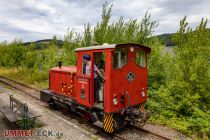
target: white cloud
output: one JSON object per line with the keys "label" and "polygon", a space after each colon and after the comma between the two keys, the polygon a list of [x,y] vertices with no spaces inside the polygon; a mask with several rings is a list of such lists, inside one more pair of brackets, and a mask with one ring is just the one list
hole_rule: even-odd
{"label": "white cloud", "polygon": [[[105,4],[105,0],[79,0],[75,1],[69,0],[52,1],[48,0],[44,0],[40,1],[36,0],[8,0],[6,1],[0,0],[0,41],[7,40],[11,41],[15,38],[21,38],[25,41],[30,41],[39,39],[52,38],[53,35],[57,35],[59,38],[63,38],[64,34],[67,32],[67,28],[74,28],[76,31],[83,32],[83,25],[88,22],[94,25],[101,19],[102,6],[104,2]],[[155,29],[155,34],[172,32],[176,32],[178,29],[180,19],[187,15],[189,23],[193,27],[199,24],[202,17],[210,19],[210,0],[190,0],[186,1],[180,0],[140,0],[142,1],[136,0],[109,0],[110,3],[113,3],[113,14],[112,20],[116,20],[122,15],[126,21],[131,18],[136,19],[141,19],[147,10],[152,15],[152,19],[159,22],[159,26]]]}

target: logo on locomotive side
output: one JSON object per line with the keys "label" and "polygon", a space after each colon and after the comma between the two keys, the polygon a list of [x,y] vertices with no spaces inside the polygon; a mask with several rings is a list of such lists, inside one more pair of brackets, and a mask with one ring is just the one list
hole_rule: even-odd
{"label": "logo on locomotive side", "polygon": [[135,74],[134,74],[131,72],[129,72],[126,77],[126,79],[130,82],[132,82],[135,78]]}

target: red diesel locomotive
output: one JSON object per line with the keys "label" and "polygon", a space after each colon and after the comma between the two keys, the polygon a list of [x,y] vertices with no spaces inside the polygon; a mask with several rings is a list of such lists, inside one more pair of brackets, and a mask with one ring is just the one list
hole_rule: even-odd
{"label": "red diesel locomotive", "polygon": [[[62,66],[51,68],[49,72],[49,89],[40,91],[41,100],[48,103],[52,106],[57,105],[68,109],[74,112],[78,112],[90,120],[96,125],[103,128],[106,132],[111,133],[122,128],[127,124],[135,125],[136,126],[144,124],[144,123],[148,117],[148,113],[144,109],[144,104],[147,99],[147,80],[148,76],[147,61],[147,54],[152,50],[145,46],[137,44],[118,44],[110,45],[106,44],[101,46],[95,46],[80,48],[76,48],[77,60],[77,66]],[[95,79],[99,73],[94,69],[98,69],[103,76],[98,78],[96,83]],[[89,67],[87,69],[87,63],[84,59],[88,56]]]}

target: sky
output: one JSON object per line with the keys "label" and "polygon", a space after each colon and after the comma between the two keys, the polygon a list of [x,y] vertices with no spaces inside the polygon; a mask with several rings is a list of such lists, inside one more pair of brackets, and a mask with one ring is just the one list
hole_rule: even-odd
{"label": "sky", "polygon": [[[24,42],[31,41],[35,41],[41,39],[45,39],[52,38],[54,34],[59,39],[63,39],[66,33],[68,28],[73,29],[78,32],[82,33],[83,31],[84,24],[89,22],[93,26],[101,20],[102,6],[105,2],[105,0],[0,0],[0,42],[6,40],[10,42],[16,38],[20,39]],[[192,28],[195,28],[201,21],[202,17],[210,20],[210,0],[106,0],[111,4],[113,4],[111,21],[118,20],[120,16],[123,16],[125,20],[134,19],[141,20],[144,15],[147,11],[151,14],[152,20],[156,21],[159,25],[155,29],[155,34],[172,33],[177,31],[179,27],[179,21],[185,16],[187,16],[187,20]],[[209,21],[206,27],[210,27]]]}

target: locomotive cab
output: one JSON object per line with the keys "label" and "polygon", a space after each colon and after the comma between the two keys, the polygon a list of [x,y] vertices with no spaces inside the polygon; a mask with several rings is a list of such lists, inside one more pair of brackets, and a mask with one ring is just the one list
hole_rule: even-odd
{"label": "locomotive cab", "polygon": [[144,111],[144,104],[147,99],[147,79],[148,75],[147,62],[147,54],[152,50],[145,46],[137,44],[113,44],[111,45],[92,46],[90,47],[78,48],[75,50],[77,59],[77,66],[71,66],[67,67],[63,66],[52,68],[50,69],[49,90],[45,90],[41,91],[41,100],[49,103],[50,104],[57,104],[63,107],[68,108],[72,111],[76,112],[79,111],[84,116],[88,116],[92,121],[96,125],[103,128],[106,132],[111,133],[122,128],[127,124],[136,125],[142,125],[148,117],[147,111]]}

